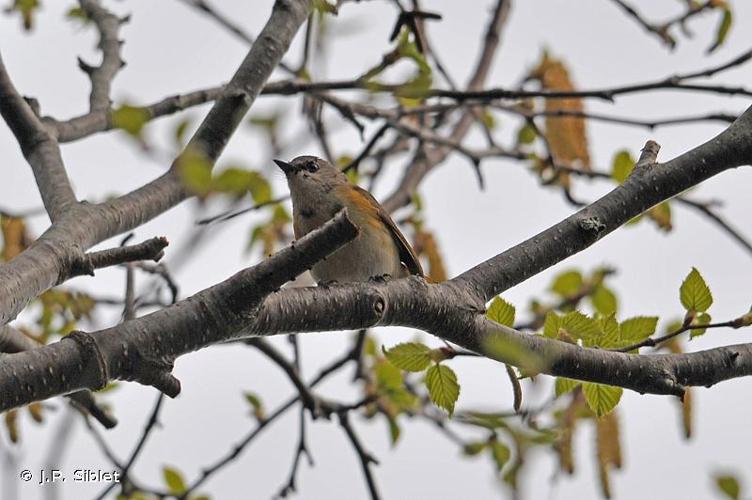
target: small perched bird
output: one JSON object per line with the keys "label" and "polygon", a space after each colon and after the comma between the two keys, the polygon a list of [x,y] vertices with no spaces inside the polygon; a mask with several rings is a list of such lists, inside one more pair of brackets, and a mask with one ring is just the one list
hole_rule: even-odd
{"label": "small perched bird", "polygon": [[345,174],[326,160],[313,156],[300,156],[289,162],[273,160],[286,175],[293,203],[293,225],[295,237],[299,238],[321,226],[345,207],[349,217],[360,231],[355,239],[312,267],[311,273],[318,283],[366,281],[386,276],[401,278],[412,274],[423,276],[423,270],[413,250],[389,215],[368,191],[350,183]]}

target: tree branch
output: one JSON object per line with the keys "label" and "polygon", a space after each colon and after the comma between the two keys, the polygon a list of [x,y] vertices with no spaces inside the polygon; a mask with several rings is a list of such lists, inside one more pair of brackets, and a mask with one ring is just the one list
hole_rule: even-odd
{"label": "tree branch", "polygon": [[[112,379],[134,380],[146,385],[151,385],[173,397],[180,391],[179,382],[170,374],[175,356],[230,338],[239,331],[267,295],[355,237],[358,230],[342,211],[330,221],[258,265],[242,271],[222,282],[170,307],[93,334],[74,332],[58,342],[29,351],[5,356],[0,366],[0,406],[14,407],[27,402],[81,389],[99,389]],[[161,340],[156,343],[150,340],[157,337]]]}
{"label": "tree branch", "polygon": [[[177,172],[178,158],[169,171],[153,181],[130,193],[102,204],[75,204],[66,177],[62,183],[60,176],[66,175],[60,161],[59,169],[39,170],[43,165],[36,165],[35,174],[41,172],[43,182],[39,181],[43,197],[55,224],[36,242],[12,261],[0,265],[0,324],[4,324],[15,317],[33,297],[68,278],[72,263],[78,260],[82,251],[104,240],[136,227],[168,210],[189,196]],[[295,33],[307,16],[310,6],[308,0],[277,0],[269,20],[232,79],[190,141],[186,151],[203,154],[210,164],[214,163],[291,42]],[[22,131],[26,131],[31,123],[28,119],[16,120],[14,111],[21,109],[23,118],[29,118],[28,107],[13,89],[0,61],[0,112]],[[44,190],[48,186],[68,186],[67,191],[70,195],[61,200]],[[16,136],[23,147],[30,140],[24,133]],[[39,144],[52,144],[59,157],[59,149],[56,142],[50,139]],[[35,145],[39,142],[39,133],[35,131],[36,139],[31,143]],[[27,155],[31,164],[35,167],[34,157]]]}
{"label": "tree branch", "polygon": [[561,222],[503,253],[476,266],[457,277],[455,281],[474,288],[484,301],[570,256],[588,247],[635,216],[660,202],[670,198],[724,170],[752,163],[752,108],[748,108],[738,119],[719,135],[702,145],[666,163],[652,165],[646,168],[637,168],[626,182],[598,200]]}
{"label": "tree branch", "polygon": [[0,57],[0,114],[8,125],[20,146],[24,156],[32,168],[46,211],[53,222],[61,218],[76,201],[75,197],[62,160],[58,143],[40,121],[26,100],[18,93],[7,72],[1,56]]}

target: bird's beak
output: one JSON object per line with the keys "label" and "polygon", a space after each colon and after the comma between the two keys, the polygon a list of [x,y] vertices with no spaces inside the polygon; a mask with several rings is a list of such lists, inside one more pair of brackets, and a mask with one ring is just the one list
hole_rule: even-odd
{"label": "bird's beak", "polygon": [[295,167],[291,164],[287,162],[281,160],[273,159],[274,162],[287,176],[295,171]]}

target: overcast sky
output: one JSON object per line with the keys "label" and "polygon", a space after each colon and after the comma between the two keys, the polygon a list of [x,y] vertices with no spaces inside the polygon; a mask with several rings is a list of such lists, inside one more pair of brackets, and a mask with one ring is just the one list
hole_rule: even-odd
{"label": "overcast sky", "polygon": [[[735,22],[726,46],[706,57],[718,16],[705,16],[691,23],[695,39],[681,37],[677,50],[669,52],[607,0],[518,0],[514,5],[488,86],[512,86],[539,58],[543,46],[566,61],[579,88],[596,88],[649,80],[723,63],[749,48],[752,8],[749,2],[734,1]],[[666,236],[647,223],[619,230],[591,248],[503,294],[523,312],[532,295],[540,296],[556,272],[574,267],[590,270],[604,264],[619,269],[611,284],[619,293],[621,318],[639,314],[671,319],[681,315],[677,288],[692,266],[698,267],[714,292],[713,317],[723,321],[739,315],[751,306],[752,257],[705,219],[681,207],[674,207],[674,230]],[[752,442],[750,380],[739,379],[697,391],[695,437],[687,443],[681,436],[677,401],[625,391],[620,409],[626,470],[612,474],[615,498],[709,498],[713,471],[729,469],[743,475],[752,489],[749,447]],[[142,482],[159,485],[162,465],[175,466],[191,481],[201,469],[229,451],[253,426],[241,391],[259,392],[270,409],[294,393],[283,374],[254,351],[243,347],[216,347],[179,358],[175,370],[184,390],[176,400],[165,401],[160,427],[152,436],[133,473]],[[484,161],[487,189],[481,192],[466,161],[455,154],[420,186],[426,205],[428,226],[436,233],[452,276],[544,229],[574,211],[556,190],[544,190],[522,164],[499,160]],[[123,29],[125,67],[114,82],[115,102],[141,103],[227,81],[248,49],[246,45],[178,1],[139,1],[105,3],[133,20]],[[17,17],[0,16],[0,52],[19,91],[39,99],[43,112],[62,119],[85,111],[88,103],[88,81],[76,67],[77,55],[96,63],[95,32],[62,20],[70,3],[46,0],[33,33],[21,33]],[[375,474],[384,498],[497,498],[500,494],[489,459],[462,460],[458,449],[425,424],[404,422],[402,441],[392,450],[384,421],[356,421],[369,449],[382,461]],[[179,116],[150,125],[147,134],[159,149],[147,156],[120,133],[108,133],[63,146],[63,155],[79,197],[94,201],[135,188],[160,174],[169,165],[170,137]],[[267,430],[244,454],[200,489],[216,498],[270,498],[286,480],[297,439],[296,410]],[[394,9],[385,2],[347,3],[330,25],[335,34],[327,60],[316,62],[315,78],[353,77],[381,60],[394,19]],[[315,467],[301,466],[297,499],[353,499],[367,496],[358,461],[337,424],[317,421],[308,431]],[[424,0],[424,9],[443,13],[443,21],[429,24],[434,46],[458,82],[467,80],[493,1]],[[255,218],[241,217],[216,229],[209,243],[176,272],[183,297],[226,278],[259,257],[244,252]],[[654,131],[603,124],[589,124],[592,164],[606,170],[616,150],[628,147],[635,156],[648,138],[661,143],[660,159],[670,159],[707,140],[722,129],[714,124],[668,127]],[[525,498],[589,498],[598,495],[592,428],[583,424],[576,441],[577,475],[552,480],[556,464],[553,453],[535,454],[523,483]],[[663,91],[618,99],[615,105],[589,101],[586,109],[646,120],[709,111],[741,112],[750,104],[748,99]],[[21,499],[42,498],[43,488],[15,480],[19,470],[41,468],[64,412],[60,399],[49,403],[58,409],[42,427],[22,419],[22,444],[10,447],[3,431],[0,446],[16,459],[0,477],[0,492],[18,491]],[[501,366],[489,360],[452,360],[463,384],[458,409],[505,410],[511,408],[511,392]],[[123,384],[107,397],[121,423],[105,437],[123,459],[134,444],[156,395],[153,388]],[[692,194],[697,200],[722,199],[724,216],[752,238],[751,168],[744,167],[709,180]],[[0,151],[4,151],[0,207],[17,210],[42,206],[31,173],[6,126],[0,126]],[[219,209],[186,203],[137,230],[138,240],[165,234],[173,244],[167,249],[167,265],[195,220]],[[260,168],[272,175],[276,194],[286,192],[282,176],[274,175],[267,146],[245,126],[233,138],[220,163]],[[60,469],[110,467],[78,418]],[[343,349],[350,333],[302,335],[305,375],[314,375],[317,366]],[[269,14],[271,2],[223,0],[216,5],[252,33],[258,33]],[[71,286],[111,296],[123,290],[123,273],[115,268],[69,282]],[[300,133],[299,100],[259,98],[250,115],[287,107],[286,137]],[[690,344],[692,350],[752,340],[750,332],[717,330]],[[680,1],[633,1],[652,19],[672,17]],[[334,140],[336,154],[355,154],[363,147],[356,134],[344,129]],[[323,394],[358,397],[347,376],[323,386]],[[725,72],[717,81],[739,85],[752,81],[752,65]],[[389,193],[405,163],[394,163],[374,194],[380,199]],[[98,485],[65,485],[61,499],[85,498],[100,490]],[[413,330],[381,329],[377,335],[387,346],[415,336]],[[595,199],[609,184],[576,184],[575,193],[582,199]],[[499,137],[509,139],[517,129],[511,118],[501,115]],[[537,401],[551,394],[549,387],[526,390],[526,397]],[[288,155],[319,152],[312,143],[291,148]],[[197,122],[209,108],[205,106],[183,113]],[[38,235],[49,222],[37,216],[32,227]],[[99,326],[109,325],[118,316],[102,313]],[[292,50],[295,62],[300,46],[299,36]]]}

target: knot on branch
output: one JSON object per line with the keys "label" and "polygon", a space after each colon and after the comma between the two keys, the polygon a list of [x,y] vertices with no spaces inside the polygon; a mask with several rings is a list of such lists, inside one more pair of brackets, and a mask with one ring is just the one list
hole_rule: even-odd
{"label": "knot on branch", "polygon": [[595,216],[583,218],[578,221],[579,227],[583,230],[589,233],[593,233],[596,236],[602,232],[606,230],[606,225],[601,222],[599,218]]}
{"label": "knot on branch", "polygon": [[648,140],[645,145],[641,150],[641,154],[636,164],[637,168],[647,167],[653,165],[657,162],[657,157],[660,150],[660,145],[656,142],[652,140]]}
{"label": "knot on branch", "polygon": [[176,397],[181,391],[181,385],[179,380],[171,374],[174,365],[172,359],[164,358],[156,358],[137,354],[137,358],[131,364],[132,370],[128,378],[142,384],[154,387],[161,392],[172,398]]}
{"label": "knot on branch", "polygon": [[72,340],[78,345],[82,352],[82,358],[86,361],[80,372],[85,373],[90,372],[93,382],[88,386],[95,390],[104,388],[109,380],[109,372],[103,355],[93,335],[82,331],[74,330],[62,339],[65,340]]}

